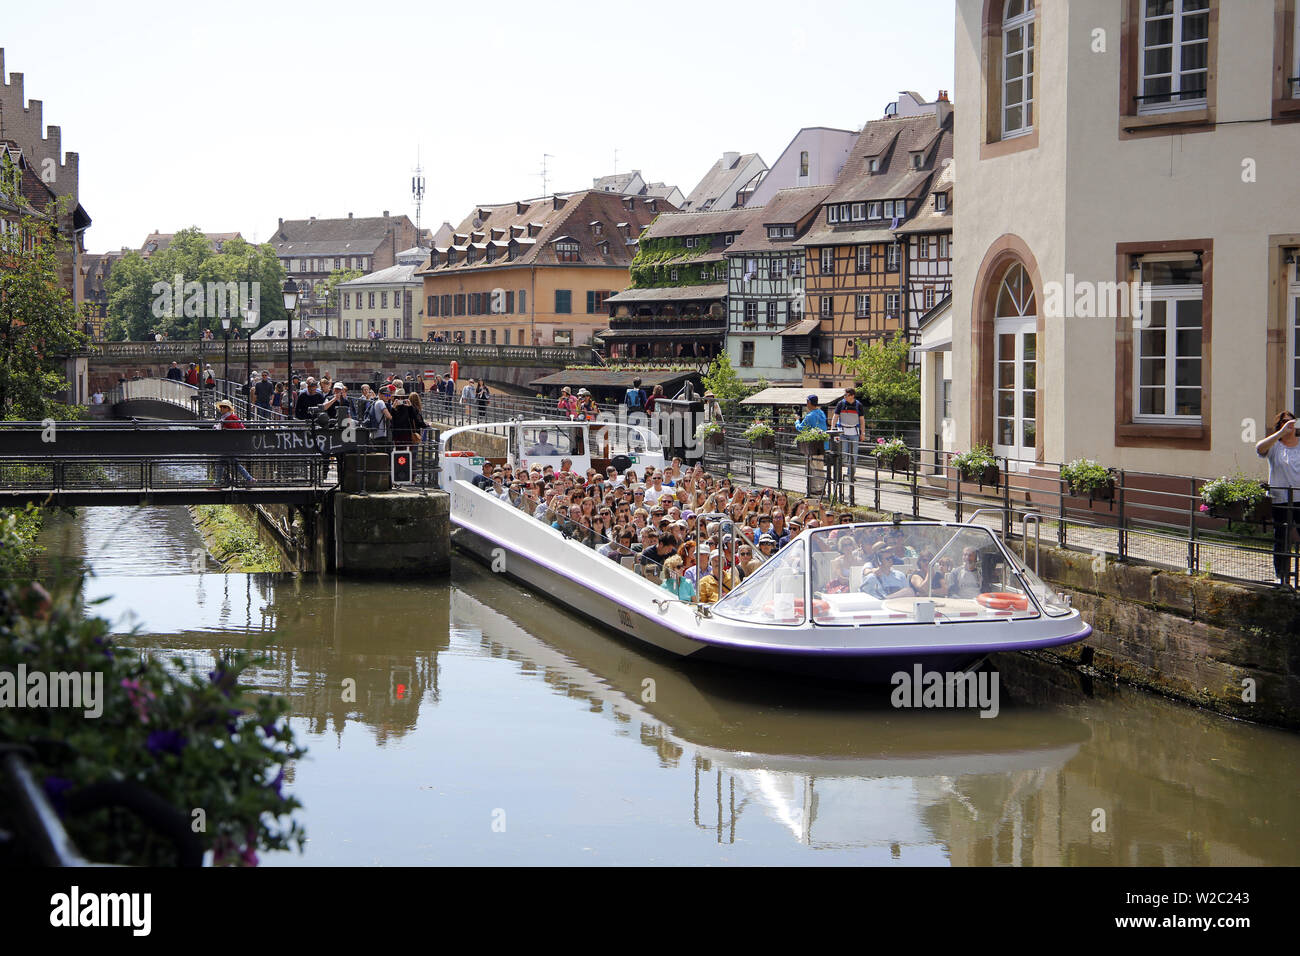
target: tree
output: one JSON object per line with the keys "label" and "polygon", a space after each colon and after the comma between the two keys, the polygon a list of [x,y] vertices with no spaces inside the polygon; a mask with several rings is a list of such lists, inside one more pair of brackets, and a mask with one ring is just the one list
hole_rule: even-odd
{"label": "tree", "polygon": [[707,373],[701,377],[705,389],[714,393],[725,417],[730,417],[734,414],[736,407],[740,400],[755,392],[755,388],[745,384],[730,362],[728,354],[724,350],[714,358]]}
{"label": "tree", "polygon": [[55,399],[69,387],[64,375],[64,358],[86,346],[83,322],[68,292],[59,285],[58,242],[49,220],[23,215],[18,230],[0,233],[0,419],[39,420],[49,417],[68,417],[68,409]]}
{"label": "tree", "polygon": [[908,421],[919,421],[921,396],[920,370],[908,367],[909,343],[902,331],[898,331],[890,340],[878,340],[860,349],[858,358],[843,359],[844,366],[854,375],[859,397],[867,407],[868,416],[873,419]]}
{"label": "tree", "polygon": [[150,310],[154,297],[152,289],[155,280],[153,271],[139,252],[134,251],[125,255],[113,265],[107,281],[108,300],[105,333],[109,341],[145,339],[154,328],[154,319]]}

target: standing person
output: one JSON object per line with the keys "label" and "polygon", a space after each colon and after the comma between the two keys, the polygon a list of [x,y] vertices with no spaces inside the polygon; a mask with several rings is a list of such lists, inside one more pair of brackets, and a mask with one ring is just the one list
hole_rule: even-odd
{"label": "standing person", "polygon": [[1272,433],[1256,444],[1256,453],[1268,461],[1268,481],[1274,531],[1274,557],[1275,583],[1281,585],[1291,584],[1293,558],[1287,536],[1289,530],[1300,526],[1300,438],[1297,434],[1297,420],[1293,413],[1283,410],[1275,416]]}
{"label": "standing person", "polygon": [[391,431],[390,427],[393,416],[381,392],[371,401],[362,423],[369,430],[371,442],[377,444],[388,444],[391,440]]}
{"label": "standing person", "polygon": [[392,440],[395,445],[408,447],[419,440],[419,432],[423,425],[423,422],[412,405],[404,388],[398,387],[391,395],[391,422]]}
{"label": "standing person", "polygon": [[185,374],[185,382],[190,385],[197,387],[199,384],[199,372],[196,363],[190,363]]}
{"label": "standing person", "polygon": [[[233,470],[238,470],[246,483],[250,485],[254,483],[253,477],[236,458],[230,457],[218,465],[217,482],[210,490],[220,490],[232,482]],[[246,427],[234,411],[233,405],[228,399],[219,399],[216,404],[218,419],[214,427],[215,430],[241,430]]]}
{"label": "standing person", "polygon": [[428,442],[431,438],[432,429],[423,417],[423,413],[422,400],[418,392],[410,394],[409,399],[414,410],[418,425],[417,440],[424,442]]}
{"label": "standing person", "polygon": [[557,402],[557,410],[566,417],[571,420],[575,418],[578,405],[578,400],[572,395],[570,386],[563,386],[561,394]]}
{"label": "standing person", "polygon": [[488,403],[491,395],[485,380],[479,379],[476,392],[479,420],[486,421]]}
{"label": "standing person", "polygon": [[657,401],[664,398],[663,384],[656,384],[650,397],[646,400],[645,409],[648,416],[653,416]]}
{"label": "standing person", "polygon": [[803,418],[796,422],[796,431],[801,431],[806,428],[817,428],[825,431],[829,428],[825,413],[819,406],[819,400],[816,394],[809,393],[806,398],[805,413]]}
{"label": "standing person", "polygon": [[315,377],[308,376],[306,383],[306,390],[298,395],[294,407],[294,417],[299,420],[307,421],[311,408],[324,403],[325,397],[318,391]]}
{"label": "standing person", "polygon": [[271,414],[276,419],[282,419],[286,417],[285,410],[285,387],[283,382],[275,384],[273,393],[271,399]]}
{"label": "standing person", "polygon": [[170,366],[166,376],[169,379],[178,381],[182,381],[184,377],[182,372],[177,363],[173,361]]}
{"label": "standing person", "polygon": [[461,390],[461,399],[466,423],[471,421],[474,403],[476,398],[476,383],[474,379],[469,379]]}
{"label": "standing person", "polygon": [[840,442],[842,455],[847,459],[849,480],[852,481],[855,475],[857,459],[865,418],[865,406],[857,399],[855,387],[850,386],[845,389],[844,395],[833,408],[833,424],[841,429]]}
{"label": "standing person", "polygon": [[255,412],[259,418],[269,418],[271,411],[271,401],[275,391],[275,385],[271,382],[268,371],[263,370],[260,374],[260,378],[253,387],[253,391],[255,402]]}
{"label": "standing person", "polygon": [[582,388],[578,393],[577,419],[584,421],[598,421],[599,409],[589,390]]}
{"label": "standing person", "polygon": [[641,388],[641,378],[635,378],[625,394],[624,403],[626,409],[628,424],[644,424],[647,398],[645,390]]}

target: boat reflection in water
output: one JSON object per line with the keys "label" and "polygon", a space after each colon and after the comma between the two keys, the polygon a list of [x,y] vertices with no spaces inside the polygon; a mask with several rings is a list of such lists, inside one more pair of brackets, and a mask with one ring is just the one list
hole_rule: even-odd
{"label": "boat reflection in water", "polygon": [[1089,725],[1076,718],[1035,709],[1020,712],[1006,706],[996,719],[981,719],[976,711],[912,712],[890,708],[887,690],[795,684],[782,677],[688,665],[653,655],[574,619],[536,613],[538,599],[467,563],[458,567],[451,607],[454,626],[479,633],[484,651],[541,672],[548,684],[629,726],[666,766],[677,766],[688,752],[693,765],[693,821],[721,843],[734,843],[746,812],[760,812],[787,828],[798,842],[820,848],[881,847],[903,862],[942,863],[954,843],[971,846],[1005,843],[1006,857],[987,862],[1034,862],[1013,835],[1022,831],[1026,804],[1039,804],[1039,792],[1090,737]]}

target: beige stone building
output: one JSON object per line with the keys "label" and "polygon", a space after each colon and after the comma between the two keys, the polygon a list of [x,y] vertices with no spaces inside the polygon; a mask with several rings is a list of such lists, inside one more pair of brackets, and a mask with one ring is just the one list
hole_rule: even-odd
{"label": "beige stone building", "polygon": [[[957,0],[955,88],[965,108],[957,113],[954,154],[963,189],[954,213],[950,439],[956,449],[987,441],[998,453],[1021,459],[1020,470],[1086,456],[1126,469],[1201,475],[1261,470],[1252,446],[1278,408],[1297,406],[1297,309],[1300,305],[1300,190],[1295,186],[1300,152],[1300,67],[1295,0]],[[1135,281],[1149,297],[1141,309],[1129,308]]]}

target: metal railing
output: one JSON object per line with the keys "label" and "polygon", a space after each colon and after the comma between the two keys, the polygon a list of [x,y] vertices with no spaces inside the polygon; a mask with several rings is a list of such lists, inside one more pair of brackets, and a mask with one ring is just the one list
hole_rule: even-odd
{"label": "metal railing", "polygon": [[167,378],[146,378],[121,382],[105,396],[105,403],[110,405],[129,400],[154,400],[184,408],[198,415],[202,400],[201,389],[185,382]]}
{"label": "metal railing", "polygon": [[318,454],[192,455],[76,456],[0,456],[0,493],[45,492],[53,494],[110,490],[115,492],[202,491],[241,487],[269,489],[323,489],[329,472],[329,459]]}
{"label": "metal railing", "polygon": [[[489,345],[384,339],[364,340],[318,336],[310,339],[294,337],[294,354],[308,360],[333,356],[370,357],[380,364],[400,359],[420,363],[431,362],[448,365],[453,359],[463,365],[530,364],[562,368],[574,364],[603,365],[600,354],[593,346],[555,346]],[[177,340],[160,342],[112,342],[92,343],[86,354],[107,358],[126,358],[193,359],[201,353],[211,362],[225,347],[222,341]],[[276,360],[285,355],[287,339],[258,340],[230,339],[230,364],[244,364],[250,349],[254,358]]]}
{"label": "metal railing", "polygon": [[[996,523],[1004,540],[1023,536],[1028,513],[1031,534],[1040,534],[1042,525],[1055,525],[1056,545],[1119,561],[1130,561],[1242,581],[1298,583],[1294,541],[1300,518],[1300,489],[1280,489],[1286,500],[1275,512],[1268,499],[1249,515],[1202,510],[1201,487],[1211,479],[1116,469],[1111,484],[1095,495],[1073,494],[1058,464],[996,456],[997,476],[960,478],[951,462],[953,452],[909,446],[911,459],[898,471],[871,453],[871,443],[861,443],[852,473],[834,432],[829,453],[811,457],[794,442],[791,430],[778,429],[770,448],[758,448],[730,428],[718,443],[705,446],[705,467],[712,472],[746,479],[750,484],[804,492],[847,505],[929,519],[964,521],[975,510],[994,509],[997,519],[981,516],[980,523]],[[1283,526],[1262,533],[1280,514]]]}

